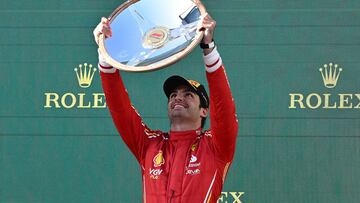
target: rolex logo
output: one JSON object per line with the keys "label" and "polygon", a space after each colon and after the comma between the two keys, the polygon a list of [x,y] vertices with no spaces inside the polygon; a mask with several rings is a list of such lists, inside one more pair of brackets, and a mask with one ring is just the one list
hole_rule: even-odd
{"label": "rolex logo", "polygon": [[[106,104],[105,97],[104,93],[100,92],[91,92],[91,88],[87,89],[82,89],[82,91],[76,92],[64,92],[64,90],[60,93],[53,91],[49,91],[44,93],[45,98],[45,102],[44,107],[46,109],[56,108],[57,109],[70,109],[74,108],[81,109],[101,109],[106,108]],[[86,88],[90,87],[93,80],[94,75],[97,69],[92,66],[93,65],[86,63],[78,64],[78,68],[73,69],[76,73],[78,85],[82,88]],[[74,82],[75,85],[75,79]]]}
{"label": "rolex logo", "polygon": [[325,87],[330,88],[334,88],[336,85],[340,75],[342,68],[339,67],[338,64],[328,63],[330,64],[324,64],[322,69],[321,67],[319,70],[321,73]]}
{"label": "rolex logo", "polygon": [[89,64],[89,65],[86,63],[82,64],[79,64],[78,68],[75,68],[74,70],[76,73],[78,81],[80,87],[85,88],[89,87],[91,85],[94,74],[96,70],[96,68],[91,69],[93,68],[92,64]]}
{"label": "rolex logo", "polygon": [[[298,92],[289,93],[290,100],[288,108],[291,109],[307,109],[305,108],[314,109],[360,109],[360,93],[349,93],[348,91],[344,93],[337,93],[331,92],[334,90],[329,90],[325,92],[312,92],[305,94]],[[328,64],[324,64],[322,68],[318,69],[321,73],[324,85],[328,88],[332,88],[336,87],[340,74],[344,70],[337,64],[330,63]]]}

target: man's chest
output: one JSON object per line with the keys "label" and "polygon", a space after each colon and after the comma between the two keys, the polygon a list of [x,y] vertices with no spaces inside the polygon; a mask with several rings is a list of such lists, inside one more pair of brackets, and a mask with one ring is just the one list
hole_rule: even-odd
{"label": "man's chest", "polygon": [[217,167],[216,164],[213,151],[204,143],[199,139],[191,141],[157,143],[149,146],[145,154],[145,158],[143,166],[143,175],[145,176],[146,180],[159,187],[161,185],[166,187],[164,188],[170,188],[178,190],[184,183],[191,182],[205,181],[213,175]]}

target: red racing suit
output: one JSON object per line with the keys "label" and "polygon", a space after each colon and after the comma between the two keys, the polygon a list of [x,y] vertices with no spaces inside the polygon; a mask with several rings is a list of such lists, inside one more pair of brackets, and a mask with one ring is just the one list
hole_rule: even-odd
{"label": "red racing suit", "polygon": [[116,127],[123,140],[135,156],[141,167],[143,186],[143,202],[150,203],[195,203],[210,202],[215,203],[220,196],[225,177],[234,156],[238,126],[233,99],[230,90],[229,85],[221,59],[216,49],[204,58],[207,72],[206,74],[209,86],[210,98],[210,129],[205,131],[201,129],[181,132],[163,132],[149,129],[143,122],[141,118],[132,105],[119,73],[117,69],[99,64],[100,73],[107,104]]}

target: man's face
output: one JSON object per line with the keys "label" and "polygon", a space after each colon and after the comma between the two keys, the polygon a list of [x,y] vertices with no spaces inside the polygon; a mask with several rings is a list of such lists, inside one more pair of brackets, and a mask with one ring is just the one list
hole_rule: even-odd
{"label": "man's face", "polygon": [[189,87],[185,86],[180,86],[174,90],[170,95],[169,97],[168,108],[168,115],[170,119],[171,123],[174,119],[184,119],[187,121],[197,122],[200,120],[201,122],[201,117],[206,117],[206,109],[200,107],[200,99],[198,95],[192,91]]}

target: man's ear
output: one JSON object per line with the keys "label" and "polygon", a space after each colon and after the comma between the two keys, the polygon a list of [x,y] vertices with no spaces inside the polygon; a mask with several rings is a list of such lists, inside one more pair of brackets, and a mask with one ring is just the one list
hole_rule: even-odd
{"label": "man's ear", "polygon": [[210,109],[206,108],[200,108],[200,116],[203,117],[207,117],[208,113],[208,110]]}

